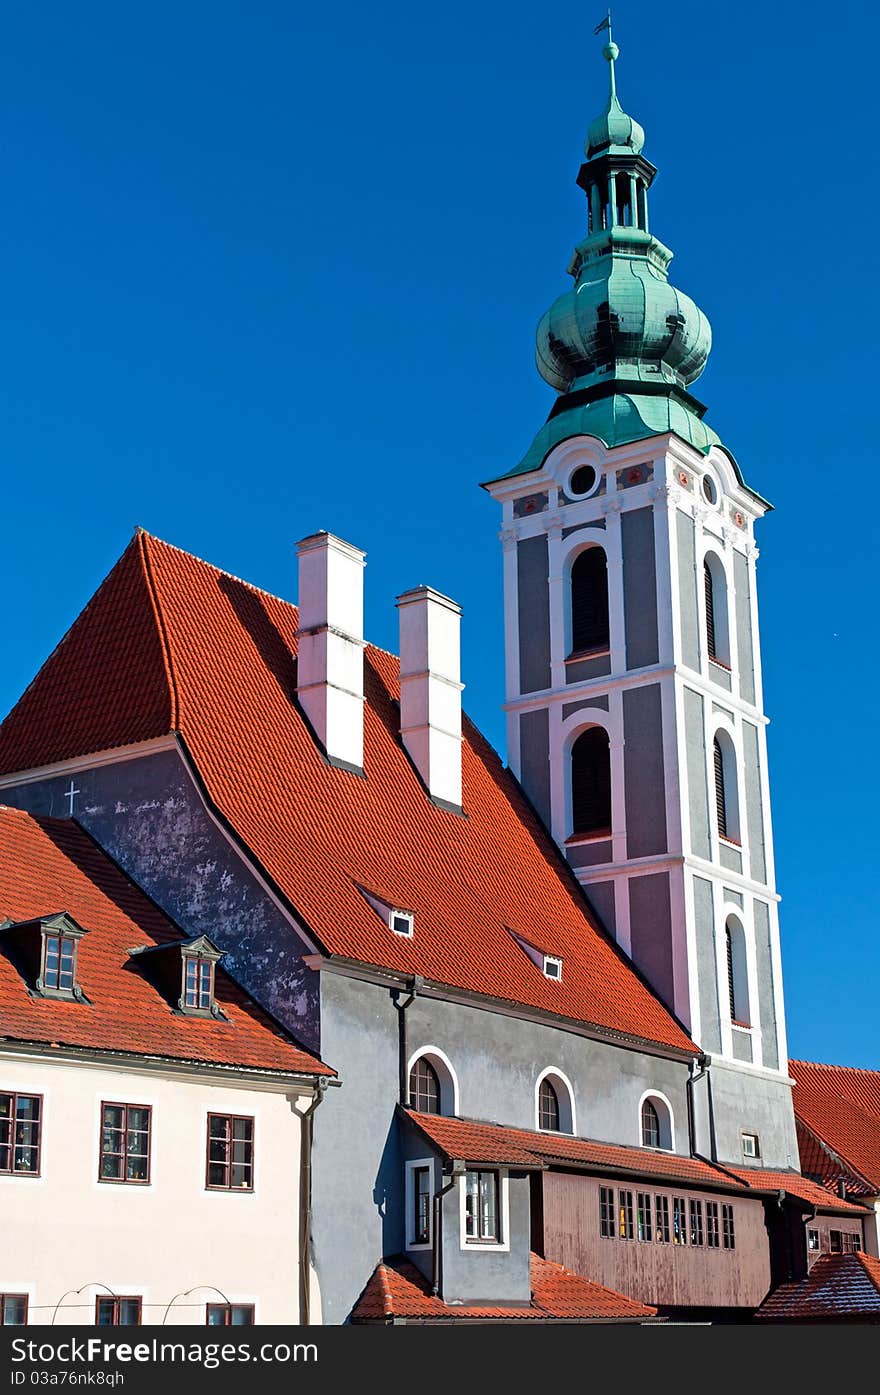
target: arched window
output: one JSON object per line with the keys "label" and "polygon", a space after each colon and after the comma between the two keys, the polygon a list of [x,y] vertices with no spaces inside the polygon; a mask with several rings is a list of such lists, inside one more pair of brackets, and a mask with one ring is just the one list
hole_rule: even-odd
{"label": "arched window", "polygon": [[559,1100],[555,1088],[549,1079],[545,1078],[539,1085],[539,1106],[538,1113],[540,1129],[550,1131],[559,1131],[560,1125]]}
{"label": "arched window", "polygon": [[577,555],[571,569],[571,650],[573,654],[607,650],[610,642],[607,563],[606,554],[600,546],[590,546]]}
{"label": "arched window", "polygon": [[611,784],[609,739],[606,731],[600,727],[591,727],[578,736],[571,749],[572,826],[575,834],[611,833]]}
{"label": "arched window", "polygon": [[727,580],[723,565],[714,553],[707,553],[703,563],[703,578],[705,609],[706,646],[709,659],[728,669],[731,661],[728,608]]}
{"label": "arched window", "polygon": [[642,1104],[641,1115],[641,1124],[642,1146],[660,1148],[660,1123],[657,1110],[652,1102],[646,1099]]}
{"label": "arched window", "polygon": [[640,1109],[640,1136],[642,1146],[672,1151],[674,1147],[674,1137],[671,1107],[665,1097],[654,1091],[642,1098]]}
{"label": "arched window", "polygon": [[419,1112],[437,1114],[441,1113],[440,1100],[440,1082],[436,1071],[427,1057],[420,1057],[411,1068],[409,1082],[409,1094],[410,1106]]}
{"label": "arched window", "polygon": [[750,1025],[750,1016],[745,935],[742,925],[735,916],[728,916],[725,929],[728,987],[730,1016],[733,1023],[745,1026]]}
{"label": "arched window", "polygon": [[713,740],[713,765],[717,830],[720,838],[739,844],[740,840],[739,813],[735,750],[729,735],[723,731],[717,731]]}

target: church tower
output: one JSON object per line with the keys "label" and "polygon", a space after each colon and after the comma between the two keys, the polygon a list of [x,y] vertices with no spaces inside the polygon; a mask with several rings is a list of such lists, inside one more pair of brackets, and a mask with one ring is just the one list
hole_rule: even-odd
{"label": "church tower", "polygon": [[711,329],[703,312],[667,279],[672,253],[650,230],[648,197],[657,170],[643,155],[644,131],[622,108],[616,92],[616,48],[609,30],[605,52],[610,78],[607,106],[589,128],[578,183],[585,195],[585,232],[568,266],[574,285],[554,302],[537,327],[537,367],[559,397],[521,463],[485,486],[502,505],[509,761],[606,927],[708,1054],[754,1077],[787,1067],[757,616],[755,524],[771,506],[745,483],[734,457],[704,420],[704,407],[690,392],[711,351]]}

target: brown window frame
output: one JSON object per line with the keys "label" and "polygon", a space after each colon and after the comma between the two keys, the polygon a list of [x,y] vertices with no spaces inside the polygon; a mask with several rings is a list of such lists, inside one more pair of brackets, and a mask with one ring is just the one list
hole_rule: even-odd
{"label": "brown window frame", "polygon": [[[442,1115],[442,1086],[439,1074],[429,1056],[421,1055],[413,1062],[409,1072],[408,1085],[409,1107],[421,1113]],[[425,1099],[430,1099],[434,1093],[433,1086],[436,1086],[436,1109],[419,1104],[420,1094]],[[419,1091],[418,1082],[420,1070],[432,1086],[431,1090]]]}
{"label": "brown window frame", "polygon": [[600,1186],[599,1198],[600,1204],[600,1238],[616,1239],[616,1217],[615,1194],[613,1187]]}
{"label": "brown window frame", "polygon": [[721,1208],[722,1234],[722,1248],[731,1251],[736,1249],[735,1236],[734,1208],[731,1203],[722,1203]]}
{"label": "brown window frame", "polygon": [[[43,1111],[44,1095],[33,1092],[0,1090],[0,1097],[8,1097],[12,1102],[11,1110],[8,1121],[10,1128],[8,1144],[0,1143],[0,1147],[8,1147],[10,1156],[10,1167],[6,1168],[0,1167],[0,1176],[37,1177],[41,1176]],[[15,1139],[15,1130],[18,1123],[18,1102],[20,1098],[39,1101],[38,1118],[34,1121],[24,1120],[20,1122],[35,1124],[37,1133],[36,1152],[36,1167],[32,1169],[16,1169],[13,1164],[17,1146],[30,1147],[35,1145],[17,1145]],[[0,1131],[7,1121],[0,1119]]]}
{"label": "brown window frame", "polygon": [[[561,1111],[558,1091],[549,1078],[545,1077],[540,1083],[538,1091],[538,1120],[539,1130],[543,1132],[561,1132]],[[550,1110],[545,1109],[545,1094],[550,1096]],[[552,1119],[549,1123],[544,1120],[548,1118]]]}
{"label": "brown window frame", "polygon": [[664,1194],[655,1194],[655,1242],[668,1244],[671,1240],[669,1197]]}
{"label": "brown window frame", "polygon": [[[212,1111],[207,1114],[206,1133],[206,1151],[205,1190],[235,1193],[254,1193],[255,1161],[255,1116],[243,1116]],[[247,1186],[233,1186],[231,1181],[233,1162],[231,1155],[231,1146],[234,1142],[234,1126],[236,1122],[250,1123],[251,1129],[250,1140],[237,1140],[249,1142],[250,1150],[250,1180]],[[211,1159],[211,1124],[214,1119],[226,1120],[230,1128],[225,1142],[227,1146],[227,1157],[223,1164]],[[222,1166],[226,1168],[227,1183],[212,1182],[210,1178],[210,1170],[212,1166]]]}
{"label": "brown window frame", "polygon": [[[95,1323],[97,1327],[100,1308],[101,1303],[109,1303],[113,1304],[114,1319],[112,1323],[99,1325],[123,1326],[142,1325],[142,1295],[97,1295],[95,1302]],[[137,1322],[122,1324],[118,1320],[119,1305],[124,1302],[137,1304]]]}
{"label": "brown window frame", "polygon": [[719,1250],[721,1241],[719,1217],[719,1202],[707,1201],[706,1206],[706,1248]]}
{"label": "brown window frame", "polygon": [[[645,1099],[642,1103],[640,1114],[640,1124],[641,1146],[651,1148],[660,1148],[662,1133],[659,1111],[650,1099]],[[646,1142],[646,1117],[651,1123],[651,1133],[656,1132],[656,1142]]]}
{"label": "brown window frame", "polygon": [[[182,953],[181,957],[182,961],[182,977],[181,1008],[185,1013],[212,1015],[215,999],[215,961],[202,955]],[[190,965],[196,966],[196,1001],[191,1004],[188,1000],[188,977]],[[207,1005],[201,1002],[202,988],[202,974],[206,968],[208,973]]]}
{"label": "brown window frame", "polygon": [[688,1211],[686,1198],[674,1195],[672,1209],[672,1244],[684,1247],[688,1242]]}
{"label": "brown window frame", "polygon": [[621,1240],[635,1240],[635,1224],[633,1194],[632,1189],[618,1188],[618,1235]]}
{"label": "brown window frame", "polygon": [[807,1245],[808,1253],[818,1254],[821,1250],[821,1239],[819,1230],[815,1228],[808,1228],[807,1233]]}
{"label": "brown window frame", "polygon": [[[205,1325],[246,1326],[255,1326],[255,1305],[251,1303],[206,1303]],[[233,1324],[231,1319],[234,1308],[249,1311],[251,1318],[250,1323],[240,1324]],[[224,1315],[224,1323],[210,1324],[210,1314],[212,1309],[222,1311]]]}
{"label": "brown window frame", "polygon": [[861,1237],[854,1232],[842,1231],[843,1243],[843,1254],[860,1252],[862,1248]]}
{"label": "brown window frame", "polygon": [[[108,1100],[100,1103],[99,1136],[98,1179],[99,1183],[142,1186],[149,1185],[151,1181],[152,1143],[152,1106]],[[102,1165],[105,1157],[120,1157],[123,1163],[123,1170],[127,1170],[128,1159],[129,1111],[137,1109],[145,1111],[147,1115],[147,1127],[146,1178],[110,1177],[102,1176]],[[123,1132],[123,1152],[119,1154],[106,1154],[103,1146],[105,1125],[103,1112],[107,1109],[120,1109],[124,1111]]]}
{"label": "brown window frame", "polygon": [[653,1242],[653,1215],[651,1195],[649,1192],[637,1192],[636,1201],[636,1237],[639,1242],[648,1243]]}
{"label": "brown window frame", "polygon": [[[2,1292],[0,1295],[0,1326],[24,1326],[28,1325],[29,1302],[29,1295],[27,1294],[8,1292]],[[5,1304],[9,1301],[23,1302],[24,1306],[23,1322],[19,1323],[8,1323],[6,1319]]]}
{"label": "brown window frame", "polygon": [[689,1198],[689,1231],[690,1243],[692,1247],[703,1247],[704,1243],[703,1214],[703,1203],[701,1199]]}
{"label": "brown window frame", "polygon": [[829,1251],[834,1254],[843,1253],[843,1232],[832,1228],[829,1232]]}
{"label": "brown window frame", "polygon": [[[77,948],[78,937],[59,930],[45,929],[42,934],[42,943],[40,981],[43,991],[65,997],[73,996],[76,988]],[[49,982],[47,975],[47,961],[50,938],[58,941],[57,965],[55,971],[57,982]],[[60,982],[63,951],[65,943],[70,945],[71,970],[70,968],[71,981],[69,986],[62,986]]]}

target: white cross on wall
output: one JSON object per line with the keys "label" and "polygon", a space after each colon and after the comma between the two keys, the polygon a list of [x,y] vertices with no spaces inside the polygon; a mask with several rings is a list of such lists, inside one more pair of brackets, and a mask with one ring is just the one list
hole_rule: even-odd
{"label": "white cross on wall", "polygon": [[64,797],[69,800],[69,805],[68,816],[72,817],[74,812],[74,802],[75,798],[81,791],[74,787],[74,781],[71,779],[69,788],[64,793]]}

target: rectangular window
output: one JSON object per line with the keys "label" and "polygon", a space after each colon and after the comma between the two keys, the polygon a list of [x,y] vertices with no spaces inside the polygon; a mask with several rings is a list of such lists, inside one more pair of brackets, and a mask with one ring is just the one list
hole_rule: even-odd
{"label": "rectangular window", "polygon": [[855,1234],[847,1232],[843,1232],[843,1253],[854,1253],[861,1250],[861,1245],[860,1238]]}
{"label": "rectangular window", "polygon": [[708,1248],[718,1248],[720,1243],[719,1230],[719,1208],[717,1202],[706,1202],[706,1226],[707,1232],[706,1241]]}
{"label": "rectangular window", "polygon": [[212,1003],[213,974],[214,966],[212,961],[185,955],[185,970],[184,1003],[188,1009],[210,1010]]}
{"label": "rectangular window", "polygon": [[620,1189],[618,1193],[618,1232],[621,1238],[630,1240],[634,1238],[634,1219],[633,1194],[631,1190]]}
{"label": "rectangular window", "polygon": [[694,1246],[703,1246],[704,1241],[703,1224],[703,1210],[702,1201],[691,1199],[689,1203],[690,1221],[690,1243]]}
{"label": "rectangular window", "polygon": [[10,1093],[0,1093],[0,1173],[11,1173],[19,1175],[38,1175],[40,1166],[40,1147],[42,1108],[42,1096]]}
{"label": "rectangular window", "polygon": [[808,1229],[808,1250],[811,1252],[818,1252],[820,1248],[820,1238],[819,1231],[815,1229]]}
{"label": "rectangular window", "polygon": [[651,1195],[640,1191],[637,1195],[637,1237],[639,1241],[651,1242],[653,1237]]}
{"label": "rectangular window", "polygon": [[44,934],[44,950],[42,974],[42,983],[45,988],[63,992],[72,992],[75,979],[76,940],[71,936]]}
{"label": "rectangular window", "polygon": [[829,1238],[830,1240],[830,1249],[831,1253],[843,1253],[843,1236],[841,1231],[837,1230],[831,1230]]}
{"label": "rectangular window", "polygon": [[427,1244],[430,1239],[431,1207],[430,1174],[431,1170],[428,1166],[420,1166],[413,1169],[413,1244]]}
{"label": "rectangular window", "polygon": [[501,1242],[498,1200],[499,1196],[498,1175],[495,1171],[471,1170],[466,1175],[465,1226],[466,1240],[473,1243]]}
{"label": "rectangular window", "polygon": [[734,1216],[733,1206],[728,1204],[722,1204],[722,1240],[724,1249],[733,1250],[735,1247],[735,1239]]}
{"label": "rectangular window", "polygon": [[253,1191],[254,1118],[249,1117],[208,1114],[208,1157],[206,1186],[210,1189]]}
{"label": "rectangular window", "polygon": [[669,1243],[670,1237],[669,1198],[659,1194],[655,1196],[656,1211],[655,1209],[656,1231],[655,1238],[657,1242]]}
{"label": "rectangular window", "polygon": [[206,1325],[239,1325],[250,1326],[254,1325],[254,1304],[237,1304],[209,1303],[206,1308]]}
{"label": "rectangular window", "polygon": [[28,1301],[27,1295],[17,1294],[5,1294],[0,1294],[0,1325],[26,1325],[27,1321]]}
{"label": "rectangular window", "polygon": [[96,1300],[96,1325],[141,1325],[141,1298],[132,1296],[122,1297],[99,1296]]}
{"label": "rectangular window", "polygon": [[102,1103],[99,1180],[105,1181],[148,1183],[150,1176],[151,1107],[110,1103]]}
{"label": "rectangular window", "polygon": [[687,1241],[687,1223],[686,1202],[684,1198],[676,1197],[673,1201],[673,1244],[684,1245]]}
{"label": "rectangular window", "polygon": [[744,1132],[741,1136],[742,1140],[742,1152],[744,1158],[752,1159],[756,1159],[760,1157],[760,1148],[758,1134]]}
{"label": "rectangular window", "polygon": [[614,1192],[613,1188],[602,1186],[600,1190],[600,1236],[607,1238],[615,1238],[615,1213]]}

